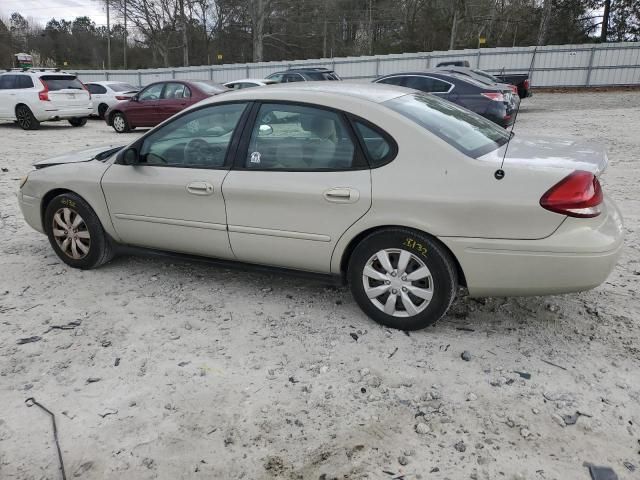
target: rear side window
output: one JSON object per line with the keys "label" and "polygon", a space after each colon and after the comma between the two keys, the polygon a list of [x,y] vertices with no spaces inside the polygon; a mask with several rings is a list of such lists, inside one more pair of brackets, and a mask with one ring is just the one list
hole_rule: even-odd
{"label": "rear side window", "polygon": [[105,94],[107,91],[105,87],[97,84],[87,84],[88,91],[92,94]]}
{"label": "rear side window", "polygon": [[18,75],[16,78],[15,88],[18,89],[22,89],[33,88],[34,86],[32,79],[29,76],[25,75]]}
{"label": "rear side window", "polygon": [[45,75],[39,78],[47,85],[49,91],[54,91],[68,89],[79,90],[83,90],[84,88],[82,84],[75,76],[63,75]]}
{"label": "rear side window", "polygon": [[413,121],[461,152],[471,157],[476,158],[496,149],[505,144],[511,136],[508,131],[492,122],[476,114],[454,104],[433,95],[426,95],[416,93],[395,98],[382,103],[388,107]]}
{"label": "rear side window", "polygon": [[355,125],[370,162],[372,168],[376,168],[385,164],[392,160],[395,152],[395,147],[387,136],[371,125],[368,125],[360,121],[354,121]]}
{"label": "rear side window", "polygon": [[16,75],[0,75],[0,90],[8,89],[12,89],[14,88]]}
{"label": "rear side window", "polygon": [[404,86],[406,87],[431,93],[439,93],[448,92],[451,86],[449,83],[431,77],[415,76],[409,76],[405,78]]}
{"label": "rear side window", "polygon": [[405,81],[405,77],[397,76],[393,77],[391,77],[382,79],[377,83],[380,83],[399,86],[404,86]]}
{"label": "rear side window", "polygon": [[139,90],[139,89],[129,84],[124,83],[118,84],[109,84],[109,88],[115,92],[130,92]]}

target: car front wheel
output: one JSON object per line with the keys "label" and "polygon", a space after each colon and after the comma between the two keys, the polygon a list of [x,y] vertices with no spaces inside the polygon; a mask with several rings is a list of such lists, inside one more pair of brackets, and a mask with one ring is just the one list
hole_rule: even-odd
{"label": "car front wheel", "polygon": [[113,249],[109,238],[104,231],[98,217],[89,205],[79,196],[73,193],[64,193],[53,198],[47,207],[44,216],[45,228],[50,244],[60,259],[74,268],[87,269],[95,268],[109,261],[113,256]]}
{"label": "car front wheel", "polygon": [[353,296],[364,312],[376,322],[389,327],[404,330],[417,330],[432,324],[445,315],[454,299],[457,288],[457,272],[455,263],[447,251],[437,241],[422,233],[407,229],[395,228],[375,232],[364,239],[357,245],[350,259],[348,269],[348,279]]}
{"label": "car front wheel", "polygon": [[112,121],[112,125],[114,129],[117,133],[125,133],[131,130],[130,126],[124,114],[120,112],[114,114]]}

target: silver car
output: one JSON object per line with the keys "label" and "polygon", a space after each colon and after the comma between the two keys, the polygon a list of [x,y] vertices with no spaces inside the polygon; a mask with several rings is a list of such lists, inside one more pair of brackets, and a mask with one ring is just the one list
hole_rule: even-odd
{"label": "silver car", "polygon": [[42,161],[23,180],[17,197],[26,221],[39,232],[45,233],[59,258],[70,266],[89,270],[108,262],[123,245],[327,274],[347,281],[359,306],[376,322],[399,329],[420,329],[438,320],[447,312],[460,286],[466,286],[471,296],[541,295],[588,290],[602,283],[614,267],[623,245],[621,216],[614,203],[603,195],[598,179],[608,161],[602,148],[568,141],[510,138],[509,133],[485,119],[437,97],[393,86],[329,82],[307,83],[247,89],[210,98],[178,114],[125,147],[95,149]]}

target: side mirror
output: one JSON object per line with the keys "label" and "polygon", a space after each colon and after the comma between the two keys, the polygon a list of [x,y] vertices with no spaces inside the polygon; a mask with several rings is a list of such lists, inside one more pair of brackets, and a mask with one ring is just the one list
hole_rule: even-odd
{"label": "side mirror", "polygon": [[139,163],[139,158],[138,151],[134,148],[127,148],[121,155],[118,162],[123,165],[135,165]]}
{"label": "side mirror", "polygon": [[261,124],[259,128],[259,136],[268,136],[272,134],[273,132],[273,128],[269,125],[265,124]]}
{"label": "side mirror", "polygon": [[136,102],[140,101],[139,100],[138,94],[135,95],[130,98],[130,101]]}

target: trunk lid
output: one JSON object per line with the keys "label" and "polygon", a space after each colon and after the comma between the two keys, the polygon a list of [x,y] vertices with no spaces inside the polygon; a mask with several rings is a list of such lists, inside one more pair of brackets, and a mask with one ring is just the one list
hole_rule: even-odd
{"label": "trunk lid", "polygon": [[517,166],[530,166],[536,168],[554,168],[568,170],[584,170],[598,176],[605,170],[608,164],[608,158],[604,147],[600,145],[571,139],[567,140],[549,137],[526,137],[514,136],[510,141],[507,148],[506,144],[479,159],[493,161],[499,160],[501,162],[506,148],[507,152],[504,164],[506,170],[510,165]]}

